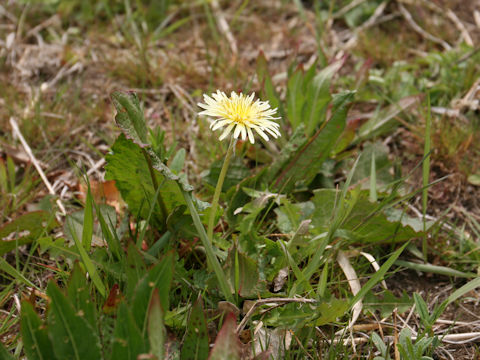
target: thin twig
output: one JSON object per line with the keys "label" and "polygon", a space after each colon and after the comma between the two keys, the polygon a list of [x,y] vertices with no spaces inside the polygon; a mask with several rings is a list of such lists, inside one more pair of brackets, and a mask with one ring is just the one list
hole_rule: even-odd
{"label": "thin twig", "polygon": [[360,33],[371,27],[375,25],[383,13],[389,1],[384,1],[378,6],[370,18],[369,18],[361,25],[355,29],[354,33],[347,42],[347,43],[342,46],[342,49],[345,50],[352,48],[357,42]]}
{"label": "thin twig", "polygon": [[450,50],[452,47],[445,41],[427,32],[417,24],[408,10],[400,3],[398,4],[400,12],[407,22],[412,28],[415,31],[425,38],[435,43],[439,44],[447,50]]}
{"label": "thin twig", "polygon": [[353,0],[352,2],[348,4],[332,15],[332,18],[335,19],[343,17],[343,16],[351,10],[365,2],[367,0]]}
{"label": "thin twig", "polygon": [[[15,119],[11,116],[10,123],[14,136],[18,137],[30,159],[48,190],[50,194],[55,195],[56,194],[53,188],[40,165],[22,134]],[[60,210],[60,214],[65,217],[66,211],[60,199],[57,199],[56,202]]]}
{"label": "thin twig", "polygon": [[49,18],[36,26],[28,31],[25,36],[25,38],[29,38],[30,36],[34,36],[43,30],[51,26],[56,24],[60,24],[61,20],[59,14],[55,14]]}
{"label": "thin twig", "polygon": [[217,0],[211,0],[211,4],[217,18],[217,22],[219,29],[223,34],[226,38],[230,46],[232,53],[235,57],[238,53],[238,49],[235,37],[233,35],[223,13]]}
{"label": "thin twig", "polygon": [[[451,9],[445,9],[440,6],[436,5],[434,1],[428,0],[420,0],[421,3],[430,10],[435,12],[441,16],[447,15],[446,16],[457,28],[460,32],[466,44],[473,47],[473,41],[465,26]],[[405,4],[415,5],[415,1],[401,0],[397,0]]]}
{"label": "thin twig", "polygon": [[460,32],[463,39],[468,46],[474,46],[474,43],[468,31],[465,26],[451,9],[448,9],[446,13],[447,17],[452,21]]}

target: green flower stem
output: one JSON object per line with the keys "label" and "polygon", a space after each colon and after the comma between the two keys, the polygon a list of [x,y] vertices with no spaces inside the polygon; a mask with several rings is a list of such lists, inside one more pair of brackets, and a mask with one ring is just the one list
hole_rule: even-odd
{"label": "green flower stem", "polygon": [[164,201],[162,196],[158,190],[159,186],[152,163],[151,159],[149,155],[146,150],[142,148],[142,152],[147,162],[154,189],[158,194],[157,199],[161,209],[163,215],[165,220],[165,225],[168,214],[168,212]]}
{"label": "green flower stem", "polygon": [[191,214],[194,224],[202,242],[205,249],[208,262],[213,268],[221,289],[227,301],[234,303],[234,299],[231,293],[230,287],[228,283],[224,273],[216,256],[214,253],[212,244],[210,240],[207,236],[207,234],[198,214],[197,210],[194,205],[192,200],[192,196],[190,192],[187,192],[181,189],[187,205]]}
{"label": "green flower stem", "polygon": [[225,158],[217,183],[215,190],[214,195],[211,206],[210,215],[208,225],[208,239],[213,243],[213,238],[214,222],[216,213],[218,206],[219,199],[225,178],[233,151],[235,143],[235,139],[232,136]]}

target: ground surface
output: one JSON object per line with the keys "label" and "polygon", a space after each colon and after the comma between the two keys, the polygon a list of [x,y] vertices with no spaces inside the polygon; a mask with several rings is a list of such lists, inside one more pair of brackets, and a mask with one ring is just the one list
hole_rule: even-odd
{"label": "ground surface", "polygon": [[[286,97],[286,82],[291,64],[301,64],[306,70],[313,64],[343,59],[344,63],[332,83],[332,90],[357,89],[356,99],[349,112],[348,122],[354,129],[371,117],[374,112],[402,107],[402,98],[418,95],[418,102],[393,115],[400,124],[377,138],[388,151],[388,159],[404,174],[412,172],[405,182],[405,189],[419,189],[422,185],[422,172],[417,167],[423,159],[426,121],[426,90],[430,91],[432,122],[432,145],[429,181],[445,178],[428,189],[427,215],[439,225],[428,237],[428,264],[476,274],[480,261],[478,246],[480,231],[480,139],[479,123],[480,69],[477,53],[480,42],[480,7],[477,1],[332,1],[330,6],[317,6],[315,1],[223,1],[217,6],[200,1],[174,1],[164,19],[148,18],[148,13],[135,12],[131,19],[123,12],[108,14],[101,10],[83,9],[80,2],[30,2],[10,0],[0,6],[0,153],[3,165],[10,157],[14,167],[15,189],[2,188],[2,224],[30,211],[46,207],[49,191],[32,165],[32,160],[11,124],[16,123],[52,187],[51,191],[70,212],[80,209],[85,190],[81,185],[82,171],[86,171],[94,185],[104,180],[104,158],[118,134],[113,122],[114,110],[110,98],[112,90],[135,90],[141,98],[149,126],[164,129],[168,143],[187,150],[185,171],[201,197],[208,199],[211,189],[202,188],[202,174],[224,148],[198,119],[200,95],[219,89],[249,92],[261,90],[256,73],[258,55],[264,53],[275,86],[281,97]],[[434,359],[473,359],[479,356],[476,343],[480,338],[479,291],[471,290],[464,302],[450,305],[434,326],[434,334],[472,333],[464,338],[445,341],[435,350]],[[398,267],[385,280],[396,296],[418,292],[432,309],[468,280]],[[15,344],[19,323],[11,320],[19,315],[13,309],[21,296],[14,288],[2,293],[1,315],[11,326],[3,327],[2,341],[9,347]],[[420,325],[415,312],[411,309],[385,319],[384,326],[411,327],[416,330]],[[421,216],[423,198],[420,193],[409,201],[406,212],[413,217]],[[36,272],[38,284],[44,284],[54,274],[46,269]],[[353,359],[356,350],[372,359],[373,351],[363,348],[360,340],[356,349],[347,351]],[[333,173],[332,185],[342,184],[347,173],[341,169]],[[363,150],[364,142],[350,146],[352,160]],[[372,314],[364,313],[357,323],[372,323]],[[401,256],[403,261],[418,262],[410,252]],[[13,265],[18,257],[8,252],[3,257]],[[338,268],[337,280],[345,283]],[[54,261],[45,260],[44,264],[56,266]],[[359,261],[358,266],[365,268],[368,263]],[[111,204],[118,200],[113,191]]]}

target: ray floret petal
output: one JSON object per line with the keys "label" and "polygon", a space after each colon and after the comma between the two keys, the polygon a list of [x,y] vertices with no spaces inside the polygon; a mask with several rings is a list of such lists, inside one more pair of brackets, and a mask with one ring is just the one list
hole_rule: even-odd
{"label": "ray floret petal", "polygon": [[218,140],[223,140],[233,131],[232,136],[237,139],[241,136],[241,139],[245,141],[247,137],[252,144],[254,143],[254,135],[253,130],[267,142],[269,139],[269,135],[275,138],[281,136],[279,129],[280,125],[275,120],[281,119],[278,117],[274,117],[278,109],[272,109],[267,101],[262,101],[258,99],[254,101],[255,92],[247,96],[242,93],[238,93],[232,91],[229,98],[224,92],[218,90],[210,96],[204,93],[204,103],[198,103],[198,106],[204,110],[198,114],[209,117],[212,121],[209,127],[214,131],[223,128],[224,129]]}

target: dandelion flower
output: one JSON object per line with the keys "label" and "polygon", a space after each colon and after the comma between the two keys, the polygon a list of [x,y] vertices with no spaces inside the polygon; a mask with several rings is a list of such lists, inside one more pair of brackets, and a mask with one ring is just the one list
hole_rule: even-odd
{"label": "dandelion flower", "polygon": [[277,109],[271,109],[268,101],[261,101],[258,99],[253,103],[254,93],[248,96],[232,92],[229,98],[224,92],[218,91],[212,94],[212,98],[204,93],[204,102],[197,105],[203,109],[198,115],[203,115],[213,118],[210,127],[213,131],[221,128],[226,127],[218,140],[223,140],[233,131],[233,137],[237,139],[241,135],[242,140],[246,141],[247,135],[250,142],[254,144],[254,135],[252,130],[255,130],[261,137],[267,141],[269,140],[268,134],[275,138],[281,136],[278,123],[274,121],[280,118],[274,116],[276,113]]}

